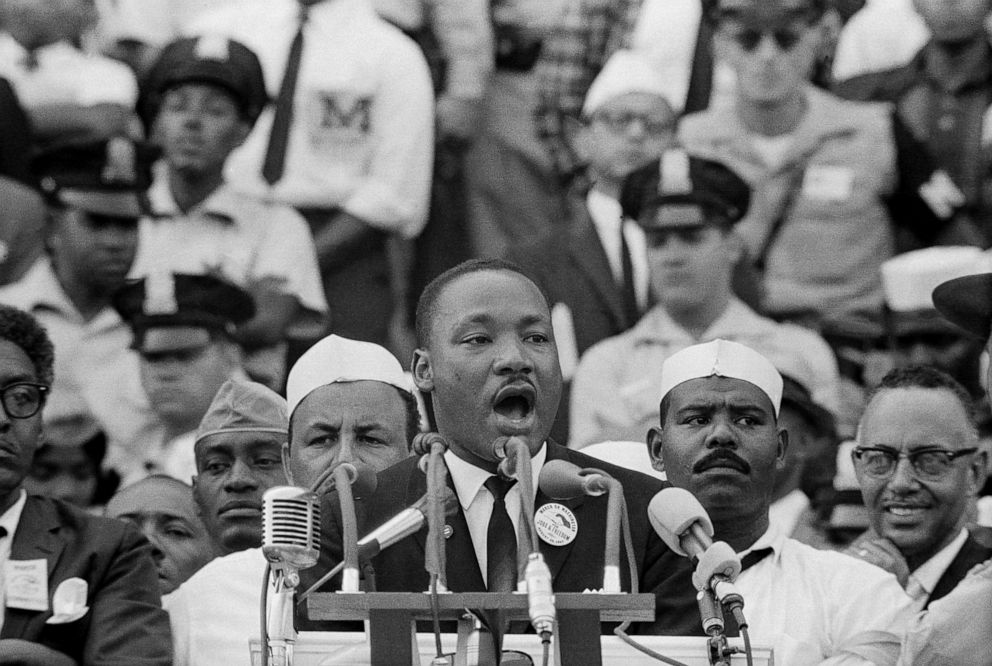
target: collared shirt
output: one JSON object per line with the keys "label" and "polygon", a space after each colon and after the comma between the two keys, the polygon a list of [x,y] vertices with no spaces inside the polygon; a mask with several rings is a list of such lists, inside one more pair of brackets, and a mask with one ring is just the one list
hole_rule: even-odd
{"label": "collared shirt", "polygon": [[6,530],[6,536],[0,536],[0,631],[2,629],[6,604],[5,596],[4,573],[5,564],[10,558],[13,538],[18,526],[21,514],[25,505],[27,493],[24,489],[19,489],[20,496],[11,507],[0,516],[0,526]]}
{"label": "collared shirt", "polygon": [[676,323],[660,305],[651,309],[634,328],[622,334],[604,340],[587,350],[580,361],[572,386],[570,416],[570,447],[579,448],[590,443],[613,440],[642,441],[650,428],[658,424],[662,362],[671,355],[689,346],[718,338],[723,338],[750,346],[780,365],[788,364],[791,374],[802,374],[816,402],[829,409],[837,410],[839,378],[835,356],[826,342],[811,330],[788,324],[780,324],[759,315],[737,299],[731,299],[727,308],[698,339]]}
{"label": "collared shirt", "polygon": [[915,611],[922,610],[940,579],[961,550],[968,538],[968,531],[962,528],[959,534],[947,545],[913,571],[910,575],[905,589],[908,595],[913,598]]}
{"label": "collared shirt", "polygon": [[837,552],[818,550],[788,538],[773,526],[748,549],[740,553],[742,557],[753,550],[771,546],[773,553],[741,573],[736,584],[745,601],[744,609],[753,643],[772,645],[777,663],[799,666],[818,664],[871,665],[894,664],[899,652],[901,637],[913,613],[910,600],[893,575],[870,564]]}
{"label": "collared shirt", "polygon": [[632,220],[624,218],[619,201],[593,188],[587,194],[586,202],[590,217],[608,259],[612,273],[618,285],[622,285],[623,279],[622,249],[619,237],[622,225],[624,238],[629,249],[633,273],[633,281],[638,305],[642,311],[647,307],[649,284],[646,237],[644,232],[638,224]]}
{"label": "collared shirt", "polygon": [[[486,583],[488,558],[487,547],[488,540],[487,533],[489,520],[493,509],[493,497],[483,485],[493,474],[461,459],[449,449],[445,454],[445,461],[466,520],[483,579]],[[507,512],[514,527],[515,535],[519,527],[521,500],[519,484],[514,484],[507,493],[504,500]],[[538,476],[547,456],[546,442],[531,459],[531,463],[534,493],[536,498]]]}
{"label": "collared shirt", "polygon": [[88,106],[104,103],[119,104],[131,108],[137,100],[137,82],[127,66],[104,56],[84,53],[64,40],[36,49],[33,60],[26,49],[7,32],[0,32],[0,75],[9,80],[16,91],[20,103],[28,110],[46,104],[72,104]]}
{"label": "collared shirt", "polygon": [[[274,111],[271,105],[261,116],[244,144],[230,155],[226,165],[226,178],[234,190],[298,207],[339,208],[379,229],[412,238],[418,235],[426,222],[433,157],[434,126],[432,85],[425,59],[414,42],[376,16],[367,0],[336,0],[312,5],[304,31],[304,47],[294,101],[294,124],[290,132],[284,177],[270,188],[260,174],[268,144]],[[260,5],[228,7],[205,15],[189,25],[188,34],[222,34],[247,44],[260,58],[270,96],[276,98],[283,78],[289,49],[298,28],[299,4],[294,0],[274,0]]]}
{"label": "collared shirt", "polygon": [[103,465],[122,471],[135,461],[147,443],[161,438],[160,425],[141,387],[138,355],[130,349],[131,331],[113,308],[107,306],[88,321],[84,320],[63,290],[47,257],[41,257],[20,281],[0,288],[0,301],[32,313],[46,329],[56,349],[53,386],[47,401],[44,415],[47,421],[76,414],[80,408],[88,409],[108,437],[108,450]]}

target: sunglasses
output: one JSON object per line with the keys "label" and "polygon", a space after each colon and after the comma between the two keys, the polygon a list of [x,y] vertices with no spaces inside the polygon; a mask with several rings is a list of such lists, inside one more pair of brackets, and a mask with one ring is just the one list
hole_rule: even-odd
{"label": "sunglasses", "polygon": [[765,35],[769,35],[781,51],[789,51],[797,45],[806,31],[806,27],[795,26],[779,28],[774,30],[760,30],[752,28],[743,28],[738,30],[730,31],[732,38],[746,51],[751,52],[757,49]]}

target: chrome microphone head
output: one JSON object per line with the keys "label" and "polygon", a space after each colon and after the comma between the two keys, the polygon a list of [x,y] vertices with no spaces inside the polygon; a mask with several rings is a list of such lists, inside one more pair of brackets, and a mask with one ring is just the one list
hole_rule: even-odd
{"label": "chrome microphone head", "polygon": [[314,566],[318,562],[320,542],[320,507],[317,493],[293,486],[277,486],[266,491],[263,496],[263,554],[275,570],[299,570]]}

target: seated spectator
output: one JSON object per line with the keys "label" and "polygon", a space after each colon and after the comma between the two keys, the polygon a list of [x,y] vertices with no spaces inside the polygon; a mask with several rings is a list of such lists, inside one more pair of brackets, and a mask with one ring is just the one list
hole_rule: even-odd
{"label": "seated spectator", "polygon": [[280,452],[287,439],[288,419],[285,399],[262,385],[236,378],[229,380],[222,385],[197,429],[194,447],[197,475],[193,479],[193,495],[198,511],[218,552],[224,554],[262,546],[262,494],[271,487],[287,484]]}
{"label": "seated spectator", "polygon": [[[537,282],[552,303],[556,338],[564,380],[570,382],[581,355],[596,342],[630,329],[648,308],[649,279],[644,233],[633,219],[625,218],[619,201],[624,180],[634,169],[658,160],[674,138],[676,116],[665,99],[663,86],[647,62],[630,51],[616,52],[590,87],[583,109],[583,123],[572,128],[576,151],[586,166],[586,179],[569,192],[563,223],[550,228],[545,237],[519,247],[510,256]],[[567,441],[568,400],[563,400],[552,436],[559,441]]]}
{"label": "seated spectator", "polygon": [[139,481],[118,492],[108,502],[105,513],[107,517],[125,520],[139,528],[151,544],[158,572],[158,581],[162,596],[171,592],[217,555],[212,541],[197,513],[190,486],[171,477],[156,475]]}
{"label": "seated spectator", "polygon": [[[0,566],[5,573],[19,566],[27,577],[40,581],[32,593],[20,599],[11,594],[8,577],[5,602],[0,608],[3,624],[0,639],[0,662],[38,666],[71,666],[79,664],[134,664],[170,666],[172,659],[167,616],[162,609],[151,550],[137,529],[114,520],[87,515],[83,510],[58,500],[28,495],[22,486],[37,447],[41,444],[44,399],[53,377],[54,348],[43,327],[29,314],[8,306],[0,306],[0,407],[3,413],[4,446],[0,450]],[[63,602],[67,591],[83,589],[84,606]]]}
{"label": "seated spectator", "polygon": [[194,451],[195,432],[221,386],[231,377],[245,377],[241,362],[242,351],[232,337],[236,326],[250,319],[254,312],[254,303],[247,292],[218,278],[207,275],[157,273],[128,284],[115,294],[113,303],[120,316],[130,325],[133,335],[132,346],[140,357],[141,385],[161,425],[162,434],[157,439],[144,442],[144,448],[118,466],[123,487],[149,474],[162,473],[184,481],[196,474]]}
{"label": "seated spectator", "polygon": [[127,66],[105,57],[82,51],[78,46],[84,34],[96,19],[92,0],[68,0],[57,2],[37,2],[33,0],[3,0],[0,4],[0,75],[9,80],[28,116],[36,145],[64,144],[104,140],[118,136],[134,136],[138,129],[133,109],[137,96],[136,79]]}
{"label": "seated spectator", "polygon": [[[751,640],[773,646],[776,662],[792,665],[832,664],[892,664],[898,655],[900,638],[910,617],[909,600],[892,575],[839,553],[818,550],[787,537],[769,519],[769,500],[776,471],[782,467],[790,442],[778,419],[783,380],[769,360],[740,344],[720,339],[681,350],[665,360],[658,395],[660,402],[660,425],[652,428],[648,440],[652,456],[667,473],[670,484],[693,493],[713,523],[713,540],[724,541],[740,555],[744,567],[735,584],[746,601],[743,611],[749,623]],[[703,630],[692,577],[693,566],[688,559],[674,554],[673,573],[657,590],[657,632],[669,635],[703,635]],[[727,635],[737,635],[737,622],[727,614]]]}
{"label": "seated spectator", "polygon": [[[285,471],[295,484],[308,488],[326,471],[341,461],[367,466],[378,472],[409,455],[409,447],[418,429],[418,413],[410,382],[398,362],[387,350],[374,344],[350,340],[333,335],[318,342],[299,359],[288,374],[287,397],[292,412],[290,421],[291,437],[284,450]],[[248,640],[257,637],[262,578],[266,560],[258,547],[217,558],[164,600],[173,627],[175,666],[214,666],[218,664],[250,664]]]}
{"label": "seated spectator", "polygon": [[177,40],[166,47],[143,84],[141,109],[151,134],[163,149],[163,160],[158,164],[148,196],[153,214],[142,219],[139,234],[139,250],[130,275],[139,278],[160,270],[192,274],[211,273],[247,290],[256,303],[256,315],[239,327],[236,337],[247,353],[245,365],[249,375],[273,388],[281,388],[285,378],[285,340],[291,334],[315,337],[325,331],[327,311],[313,241],[304,219],[289,206],[236,194],[222,177],[229,154],[245,141],[267,100],[261,67],[254,53],[242,44],[217,36]]}
{"label": "seated spectator", "polygon": [[[912,57],[876,72],[865,74],[837,83],[836,92],[847,99],[894,102],[902,119],[919,140],[924,142],[937,165],[946,172],[963,193],[963,214],[976,229],[983,247],[992,246],[992,190],[988,173],[990,168],[988,114],[991,106],[992,82],[988,73],[992,66],[992,47],[989,42],[988,21],[992,13],[992,4],[986,0],[947,3],[941,0],[913,0],[912,5],[924,27],[923,35],[929,34],[929,39],[908,41],[915,48]],[[883,21],[890,22],[894,18],[887,13]]]}
{"label": "seated spectator", "polygon": [[924,244],[930,244],[952,216],[959,194],[944,174],[932,170],[924,150],[894,118],[889,105],[848,103],[812,86],[806,79],[826,35],[823,0],[721,0],[717,3],[716,52],[734,67],[738,83],[734,103],[687,116],[680,123],[680,142],[690,154],[726,163],[755,189],[748,216],[736,227],[751,260],[764,271],[763,313],[779,320],[788,319],[820,328],[826,320],[853,318],[881,319],[883,302],[879,266],[896,251],[892,223],[908,229]]}
{"label": "seated spectator", "polygon": [[81,413],[74,415],[67,415],[56,420],[47,419],[45,425],[44,442],[36,451],[28,476],[23,483],[30,493],[59,499],[98,513],[116,489],[119,479],[115,473],[104,471],[102,465],[107,449],[106,437],[92,417]]}
{"label": "seated spectator", "polygon": [[731,293],[733,267],[740,257],[740,245],[732,233],[732,225],[741,216],[743,205],[723,198],[739,179],[718,164],[712,163],[681,178],[669,178],[642,213],[641,222],[647,235],[649,268],[653,292],[659,302],[630,331],[602,341],[588,350],[580,362],[572,387],[570,447],[577,448],[604,440],[641,440],[659,417],[657,395],[662,361],[673,353],[698,342],[721,337],[747,343],[769,355],[789,358],[790,366],[803,365],[814,400],[834,410],[837,405],[837,365],[829,346],[812,331],[792,325],[779,324],[757,314]]}
{"label": "seated spectator", "polygon": [[55,377],[45,419],[56,421],[65,416],[88,415],[94,417],[107,438],[106,468],[122,471],[140,454],[141,447],[159,435],[157,421],[141,388],[137,355],[130,349],[131,331],[111,305],[111,297],[123,284],[134,259],[138,235],[138,221],[143,212],[140,195],[150,180],[148,153],[139,145],[119,152],[106,141],[45,152],[35,163],[45,180],[48,218],[43,229],[48,252],[37,258],[20,280],[0,289],[0,302],[19,307],[35,315],[48,331],[61,353],[57,356]]}
{"label": "seated spectator", "polygon": [[939,370],[923,366],[912,366],[891,371],[881,382],[867,404],[852,457],[869,518],[870,530],[848,548],[848,553],[889,570],[897,576],[919,611],[949,593],[973,566],[992,557],[992,528],[967,528],[969,510],[986,477],[986,452],[979,449],[971,398],[959,383]]}

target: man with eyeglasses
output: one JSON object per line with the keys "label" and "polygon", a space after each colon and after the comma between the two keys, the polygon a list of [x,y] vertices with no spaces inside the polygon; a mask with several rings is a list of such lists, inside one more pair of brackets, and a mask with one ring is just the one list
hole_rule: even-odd
{"label": "man with eyeglasses", "polygon": [[22,486],[33,456],[42,439],[42,415],[46,394],[53,378],[54,348],[45,331],[29,313],[7,306],[0,306],[0,664],[39,666],[71,666],[77,664],[134,664],[167,666],[172,663],[168,618],[161,608],[156,569],[149,546],[135,526],[91,515],[62,501],[27,494]]}
{"label": "man with eyeglasses", "polygon": [[928,366],[911,366],[891,371],[885,376],[870,399],[861,420],[857,444],[852,453],[855,470],[869,516],[870,530],[849,547],[848,553],[894,572],[920,610],[949,593],[973,566],[992,557],[992,529],[966,526],[973,501],[986,476],[986,455],[979,447],[971,400],[964,388],[948,375]]}
{"label": "man with eyeglasses", "polygon": [[884,308],[879,265],[893,254],[898,245],[929,244],[947,225],[960,201],[946,176],[936,177],[924,150],[896,120],[889,106],[848,102],[810,85],[809,78],[815,61],[828,39],[824,0],[718,0],[715,15],[715,48],[718,56],[735,70],[737,83],[733,101],[683,118],[678,138],[689,153],[724,162],[756,189],[749,216],[736,228],[753,260],[764,269],[764,309],[773,318],[818,326],[834,320],[854,318],[880,322]]}

